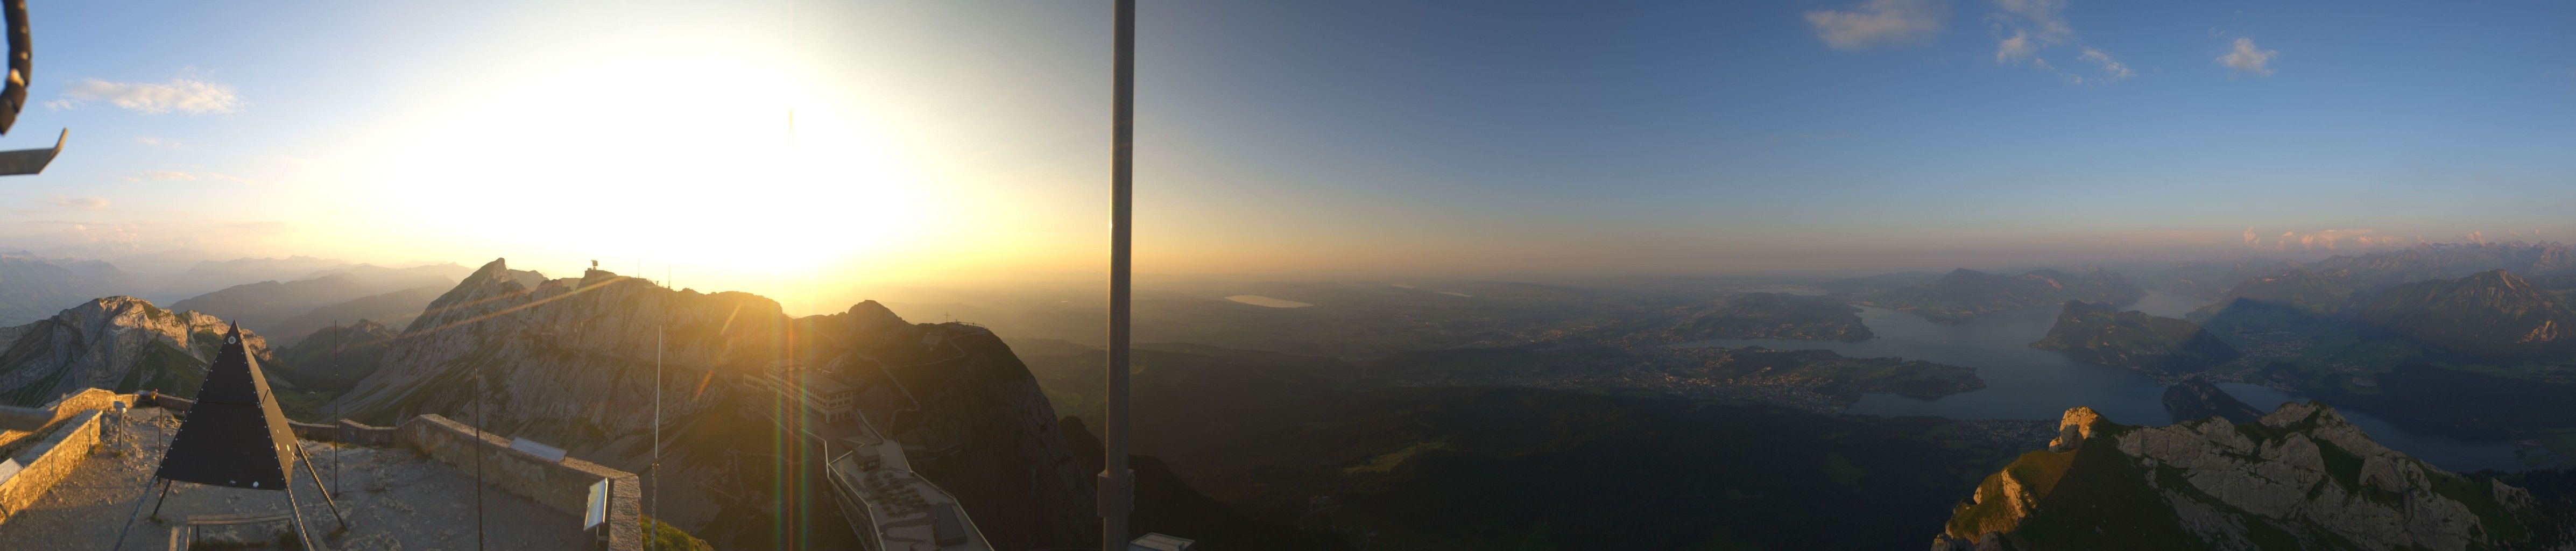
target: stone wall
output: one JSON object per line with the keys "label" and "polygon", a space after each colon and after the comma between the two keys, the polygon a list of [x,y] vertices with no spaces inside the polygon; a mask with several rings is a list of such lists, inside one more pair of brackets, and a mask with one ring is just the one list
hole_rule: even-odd
{"label": "stone wall", "polygon": [[32,504],[87,459],[98,442],[101,413],[95,409],[75,412],[51,432],[12,458],[23,468],[0,482],[0,521]]}
{"label": "stone wall", "polygon": [[609,550],[641,550],[642,542],[639,476],[569,456],[559,463],[509,448],[507,439],[434,414],[416,416],[393,429],[393,442],[470,473],[476,469],[476,452],[482,452],[481,474],[490,486],[522,496],[576,518],[584,517],[590,486],[604,478],[612,480],[609,526]]}
{"label": "stone wall", "polygon": [[[42,415],[49,410],[50,418],[40,422],[46,427],[84,412],[109,408],[111,403],[122,401],[131,403],[135,399],[134,395],[121,395],[106,390],[93,388],[63,397],[48,405],[40,408],[12,408],[19,411]],[[0,431],[0,451],[10,450],[30,435],[43,433],[46,429],[31,430],[10,430]]]}

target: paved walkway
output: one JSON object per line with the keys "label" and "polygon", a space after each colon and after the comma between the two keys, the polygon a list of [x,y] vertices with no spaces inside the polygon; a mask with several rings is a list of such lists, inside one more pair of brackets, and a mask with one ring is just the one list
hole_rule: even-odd
{"label": "paved walkway", "polygon": [[[335,497],[349,520],[348,533],[325,537],[326,545],[334,550],[451,551],[475,549],[474,472],[416,456],[406,449],[338,447],[340,470]],[[73,474],[24,511],[0,525],[0,539],[9,549],[108,550],[124,520],[135,513],[138,501],[152,497],[145,487],[178,423],[159,408],[140,409]],[[588,537],[578,529],[578,519],[496,489],[484,489],[486,550],[588,550]],[[165,551],[171,528],[189,515],[284,511],[288,506],[283,492],[174,484],[157,520],[150,518],[147,503],[143,518],[135,519],[120,551]],[[339,526],[299,465],[293,488],[308,526],[318,534],[330,534]],[[276,541],[282,525],[268,525],[200,532],[207,539]],[[302,441],[327,485],[332,482],[333,445]]]}

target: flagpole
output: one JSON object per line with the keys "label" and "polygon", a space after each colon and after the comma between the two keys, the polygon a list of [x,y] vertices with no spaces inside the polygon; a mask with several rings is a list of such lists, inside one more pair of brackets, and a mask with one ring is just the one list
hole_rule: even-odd
{"label": "flagpole", "polygon": [[1110,262],[1104,441],[1104,470],[1099,474],[1097,504],[1103,522],[1102,551],[1126,551],[1128,517],[1133,508],[1133,475],[1128,466],[1128,405],[1130,346],[1130,295],[1132,278],[1132,166],[1135,0],[1116,0],[1114,7],[1114,41],[1111,257]]}

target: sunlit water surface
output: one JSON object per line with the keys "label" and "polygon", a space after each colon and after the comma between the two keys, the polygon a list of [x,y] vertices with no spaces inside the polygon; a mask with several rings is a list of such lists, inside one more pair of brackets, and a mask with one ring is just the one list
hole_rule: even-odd
{"label": "sunlit water surface", "polygon": [[[2068,408],[2087,405],[2119,424],[2162,425],[2171,421],[2161,401],[2166,386],[2132,369],[2077,362],[2055,352],[2031,348],[2027,345],[2044,337],[2054,321],[2058,309],[2042,308],[1988,315],[1958,326],[1933,323],[1918,315],[1864,306],[1860,316],[1875,336],[1859,343],[1798,340],[1713,340],[1684,345],[1729,347],[1762,346],[1777,349],[1827,349],[1849,357],[1900,357],[1975,368],[1988,388],[1930,399],[1887,394],[1868,394],[1846,411],[1856,414],[1897,416],[1924,415],[1963,419],[2056,419]],[[2450,470],[2465,471],[2489,468],[2513,472],[2527,468],[2507,440],[2466,440],[2408,430],[2362,411],[2338,410],[2380,443]],[[2200,299],[2152,291],[2148,296],[2125,308],[2159,316],[2179,317],[2204,302]],[[2308,397],[2255,385],[2222,383],[2220,387],[2239,399],[2266,411],[2283,403]]]}

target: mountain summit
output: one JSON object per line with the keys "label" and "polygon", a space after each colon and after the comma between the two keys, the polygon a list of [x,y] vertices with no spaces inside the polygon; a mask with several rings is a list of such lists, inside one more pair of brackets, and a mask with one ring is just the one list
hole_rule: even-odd
{"label": "mountain summit", "polygon": [[2312,402],[2286,404],[2253,423],[2233,423],[2214,417],[2159,427],[2118,426],[2085,407],[2070,408],[2061,418],[2060,436],[2048,449],[2028,452],[1980,484],[1969,501],[1957,504],[1943,534],[1935,537],[1934,550],[2056,549],[2528,549],[2543,518],[2531,493],[2496,481],[2453,474],[2379,445],[2330,407]]}

